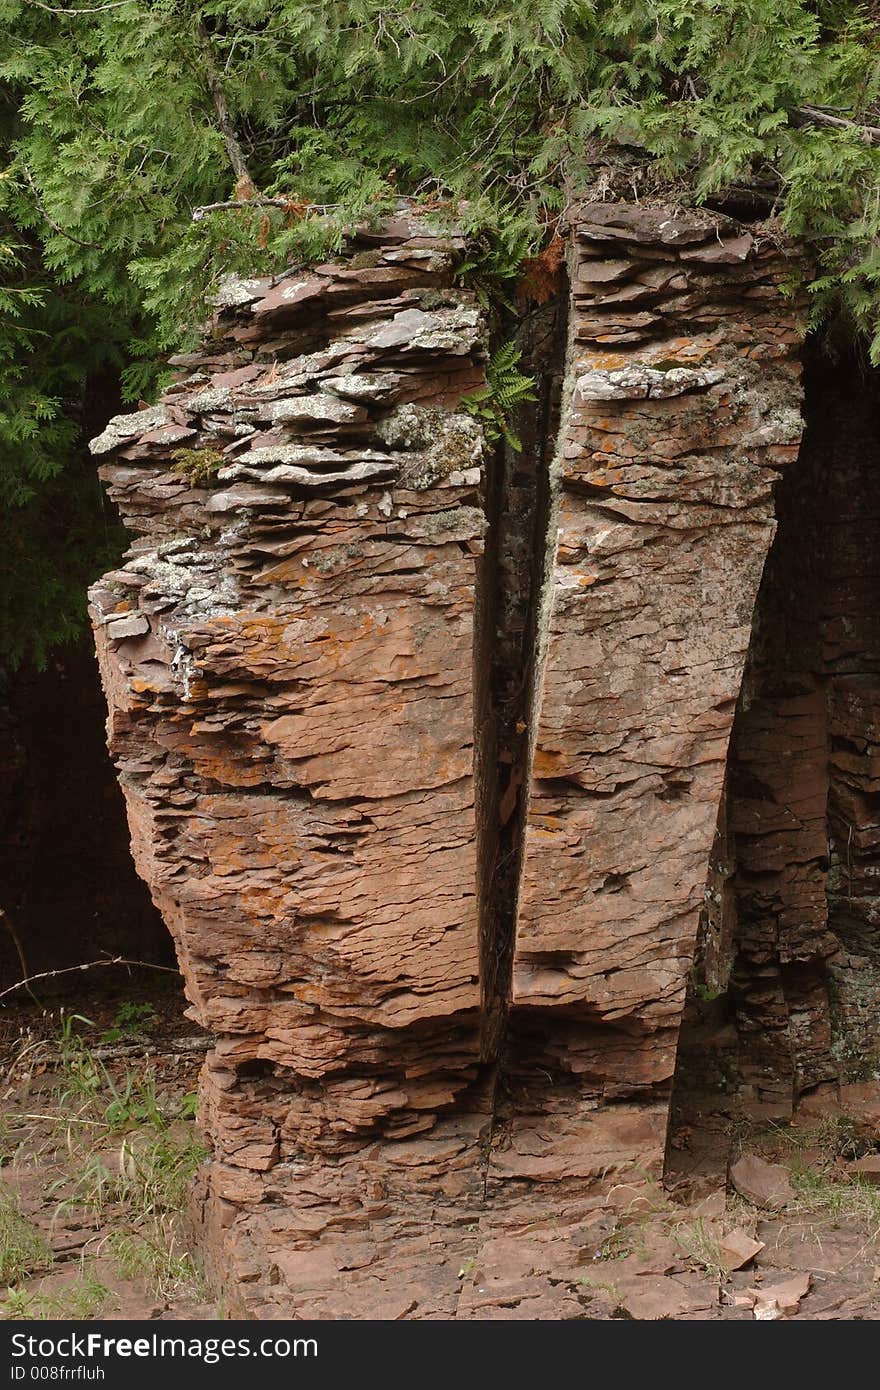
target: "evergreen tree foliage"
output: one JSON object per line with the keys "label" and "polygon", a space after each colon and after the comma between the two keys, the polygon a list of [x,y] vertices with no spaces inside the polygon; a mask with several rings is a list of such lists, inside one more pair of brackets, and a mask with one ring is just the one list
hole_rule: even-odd
{"label": "evergreen tree foliage", "polygon": [[[327,253],[354,220],[383,213],[400,194],[417,196],[438,220],[452,215],[475,235],[474,279],[503,287],[550,234],[570,188],[586,187],[599,171],[616,166],[637,197],[662,184],[681,203],[704,201],[738,188],[762,194],[770,226],[807,239],[822,267],[813,289],[818,313],[844,312],[880,358],[880,162],[878,33],[869,10],[843,0],[395,0],[0,0],[0,567],[0,661],[41,654],[76,623],[83,576],[109,537],[81,443],[98,399],[109,401],[114,378],[129,401],[156,391],[163,353],[197,333],[211,290],[229,269],[255,273]],[[61,517],[74,526],[70,546],[57,537]]]}

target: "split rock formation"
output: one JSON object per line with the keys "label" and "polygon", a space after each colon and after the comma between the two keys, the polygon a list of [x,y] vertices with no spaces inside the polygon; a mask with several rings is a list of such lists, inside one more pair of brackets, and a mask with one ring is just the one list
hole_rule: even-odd
{"label": "split rock formation", "polygon": [[[577,1303],[554,1270],[577,1268],[577,1224],[610,1184],[660,1170],[679,1025],[704,902],[730,738],[763,566],[774,532],[773,486],[799,451],[801,305],[780,293],[792,265],[787,249],[722,215],[580,201],[568,212],[568,278],[558,301],[568,344],[544,369],[561,381],[552,439],[526,440],[521,503],[535,544],[518,548],[509,488],[511,453],[486,443],[467,399],[485,384],[488,329],[476,295],[457,275],[466,247],[408,212],[357,234],[335,262],[265,280],[226,280],[204,345],[171,361],[180,372],[157,406],[113,419],[91,448],[134,542],[124,565],[95,584],[90,597],[114,757],[125,796],[136,863],[173,935],[193,1013],[216,1037],[203,1074],[201,1121],[214,1151],[200,1186],[206,1245],[236,1309],[253,1316],[349,1317],[355,1287],[358,1317],[483,1316],[516,1261],[507,1246],[546,1220],[554,1255],[519,1272],[521,1316],[562,1316]],[[518,623],[518,719],[498,697]]]}

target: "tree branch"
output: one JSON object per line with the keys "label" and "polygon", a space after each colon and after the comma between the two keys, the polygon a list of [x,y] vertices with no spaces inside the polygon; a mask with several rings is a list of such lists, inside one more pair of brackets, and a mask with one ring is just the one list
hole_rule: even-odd
{"label": "tree branch", "polygon": [[290,200],[278,197],[269,197],[257,196],[249,199],[231,199],[197,207],[192,211],[192,222],[200,221],[208,214],[215,211],[249,207],[274,206],[283,208],[290,206]]}
{"label": "tree branch", "polygon": [[121,7],[136,2],[136,0],[111,0],[107,3],[100,4],[94,7],[65,9],[51,6],[42,2],[42,0],[25,0],[30,6],[39,8],[50,13],[63,16],[72,15],[92,14]]}
{"label": "tree branch", "polygon": [[56,233],[70,240],[75,244],[87,249],[98,249],[99,243],[83,241],[65,230],[49,215],[43,203],[35,182],[26,165],[22,164],[21,168],[32,191],[40,214]]}
{"label": "tree branch", "polygon": [[254,207],[278,207],[284,209],[298,209],[304,213],[315,213],[322,214],[336,210],[341,204],[328,204],[300,203],[295,198],[275,197],[257,195],[251,198],[230,199],[194,208],[191,215],[193,221],[200,221],[206,215],[215,211]]}
{"label": "tree branch", "polygon": [[810,106],[799,106],[796,111],[796,115],[802,118],[804,123],[840,129],[851,129],[857,131],[865,142],[874,145],[880,144],[880,127],[865,125],[850,119],[833,115],[822,109]]}
{"label": "tree branch", "polygon": [[202,54],[205,70],[205,75],[220,129],[223,136],[229,160],[237,180],[246,180],[251,187],[255,187],[247,165],[243,149],[238,139],[227,107],[225,91],[214,63],[210,36],[203,21],[199,20],[196,26],[197,41]]}

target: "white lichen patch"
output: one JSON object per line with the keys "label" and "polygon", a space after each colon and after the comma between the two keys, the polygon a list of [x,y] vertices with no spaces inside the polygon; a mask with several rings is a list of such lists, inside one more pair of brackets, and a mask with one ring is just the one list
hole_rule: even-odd
{"label": "white lichen patch", "polygon": [[124,415],[115,416],[111,419],[103,432],[89,443],[89,450],[92,455],[107,453],[123,445],[126,441],[146,432],[158,429],[173,422],[164,406],[158,405]]}
{"label": "white lichen patch", "polygon": [[623,368],[590,370],[579,378],[576,384],[576,394],[584,401],[663,399],[706,388],[723,380],[725,373],[721,368],[674,367],[664,370],[638,363]]}
{"label": "white lichen patch", "polygon": [[400,406],[377,425],[375,434],[388,448],[402,451],[409,456],[401,461],[400,484],[417,491],[425,490],[445,480],[452,486],[462,486],[464,479],[479,478],[482,457],[483,437],[481,427],[472,416],[407,403]]}

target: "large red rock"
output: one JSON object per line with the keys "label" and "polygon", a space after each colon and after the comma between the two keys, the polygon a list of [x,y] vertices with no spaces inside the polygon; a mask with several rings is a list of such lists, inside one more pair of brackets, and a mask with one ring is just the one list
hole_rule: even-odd
{"label": "large red rock", "polygon": [[[660,1166],[678,1023],[703,893],[754,598],[773,528],[771,485],[796,449],[799,428],[796,311],[778,296],[786,258],[728,219],[596,203],[576,208],[571,226],[571,355],[556,451],[546,574],[532,574],[515,519],[547,517],[527,496],[546,446],[535,419],[521,469],[489,472],[481,432],[460,401],[484,382],[485,326],[474,295],[453,282],[463,245],[404,216],[361,238],[336,263],[266,281],[225,281],[210,342],[177,361],[182,373],[157,406],[114,420],[91,447],[134,540],[127,563],[92,589],[92,612],[110,714],[109,739],[126,797],[136,861],[173,933],[193,1010],[217,1038],[204,1070],[201,1117],[215,1154],[199,1188],[210,1255],[236,1310],[263,1317],[575,1316],[582,1227],[616,1185]],[[504,683],[499,668],[525,641],[536,609],[542,655]],[[536,687],[528,720],[499,710],[510,687]],[[518,1295],[500,1269],[515,1241]]]}

